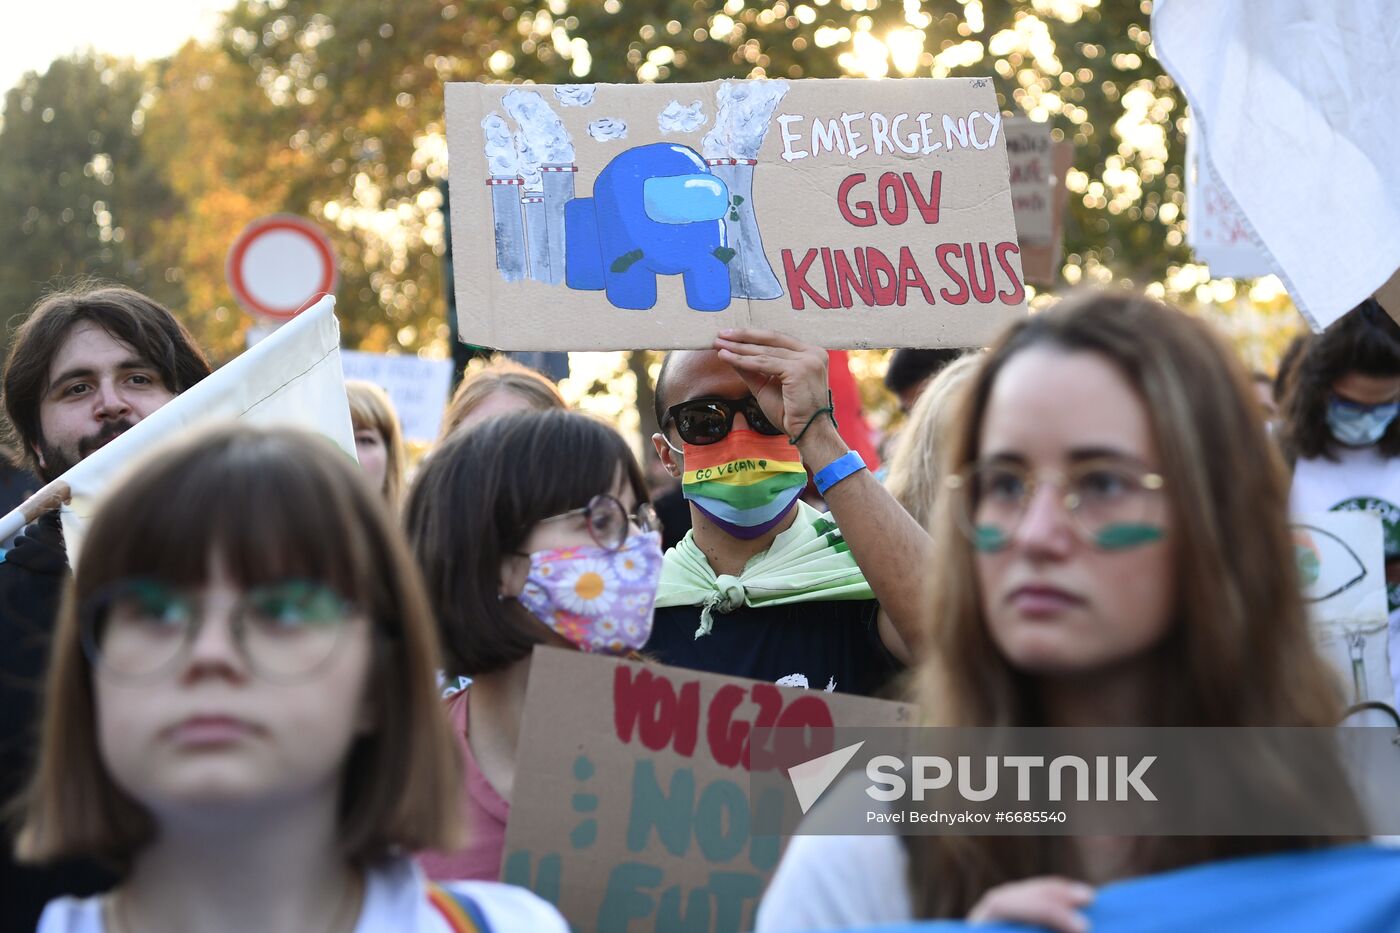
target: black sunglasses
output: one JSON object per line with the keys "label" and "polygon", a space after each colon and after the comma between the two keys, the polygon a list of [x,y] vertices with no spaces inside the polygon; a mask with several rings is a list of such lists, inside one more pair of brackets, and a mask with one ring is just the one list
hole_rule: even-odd
{"label": "black sunglasses", "polygon": [[673,421],[682,440],[693,445],[702,446],[719,442],[731,432],[736,414],[742,412],[750,428],[760,434],[775,436],[782,435],[784,431],[771,423],[754,397],[750,395],[738,400],[719,397],[706,397],[691,399],[668,408],[662,430]]}

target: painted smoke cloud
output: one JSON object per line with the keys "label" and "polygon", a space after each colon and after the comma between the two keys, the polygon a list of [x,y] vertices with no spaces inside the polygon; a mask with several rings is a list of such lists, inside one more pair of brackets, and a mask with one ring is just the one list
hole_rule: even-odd
{"label": "painted smoke cloud", "polygon": [[519,127],[517,147],[521,158],[520,174],[524,180],[524,209],[530,257],[530,279],[557,285],[564,277],[564,205],[574,197],[575,149],[572,139],[559,116],[537,91],[516,89],[503,95],[502,104]]}
{"label": "painted smoke cloud", "polygon": [[703,154],[707,159],[724,158],[756,159],[765,139],[774,110],[790,87],[784,80],[756,81],[722,83],[717,93],[719,107],[714,126],[702,141]]}
{"label": "painted smoke cloud", "polygon": [[505,178],[516,177],[519,173],[520,155],[517,146],[517,141],[508,124],[499,114],[491,112],[480,122],[484,132],[484,149],[489,171],[492,176]]}
{"label": "painted smoke cloud", "polygon": [[584,107],[592,103],[596,89],[596,85],[562,85],[554,88],[554,94],[557,100],[565,107]]}
{"label": "painted smoke cloud", "polygon": [[762,147],[775,109],[790,87],[785,80],[728,82],[721,85],[717,92],[718,109],[713,127],[702,140],[702,151],[713,172],[725,182],[731,194],[732,208],[725,218],[728,244],[737,253],[729,265],[732,292],[735,296],[759,299],[773,299],[783,295],[783,289],[766,257],[753,204],[753,178],[759,151]]}
{"label": "painted smoke cloud", "polygon": [[527,267],[525,230],[520,200],[521,173],[520,139],[511,130],[505,119],[495,112],[491,112],[480,121],[484,132],[484,153],[487,158],[492,205],[496,266],[505,281],[518,281],[525,276]]}
{"label": "painted smoke cloud", "polygon": [[502,104],[520,127],[523,144],[522,155],[530,161],[540,165],[561,164],[572,164],[575,158],[574,145],[561,119],[536,91],[513,90],[502,97]]}
{"label": "painted smoke cloud", "polygon": [[689,106],[685,106],[675,99],[658,115],[658,127],[662,133],[678,132],[687,133],[695,131],[706,122],[707,118],[703,111],[702,102],[697,99]]}
{"label": "painted smoke cloud", "polygon": [[610,118],[599,119],[588,124],[587,131],[590,137],[599,142],[604,142],[627,138],[627,124],[623,121]]}

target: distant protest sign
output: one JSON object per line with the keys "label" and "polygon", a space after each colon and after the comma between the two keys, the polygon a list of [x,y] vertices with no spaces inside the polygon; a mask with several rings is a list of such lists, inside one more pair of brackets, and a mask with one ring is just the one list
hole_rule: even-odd
{"label": "distant protest sign", "polygon": [[548,648],[536,648],[527,692],[502,872],[504,881],[528,887],[557,905],[575,931],[605,933],[682,930],[711,933],[754,929],[757,903],[781,855],[782,837],[755,833],[750,808],[797,806],[775,790],[772,801],[750,801],[750,771],[777,768],[777,751],[750,739],[752,732],[773,727],[804,727],[813,747],[799,751],[794,761],[829,753],[834,726],[891,726],[910,723],[914,711],[902,704],[713,675],[651,663],[638,663]]}
{"label": "distant protest sign", "polygon": [[517,350],[708,347],[718,329],[745,326],[774,329],[832,348],[983,345],[1025,310],[1025,291],[1012,208],[1003,120],[990,79],[737,80],[695,84],[537,86],[448,84],[446,93],[453,201],[451,219],[460,334],[473,343]]}
{"label": "distant protest sign", "polygon": [[1058,280],[1062,258],[1063,226],[1067,202],[1066,176],[1073,163],[1074,151],[1073,144],[1064,140],[1054,142],[1050,125],[1023,117],[1005,118],[1011,192],[1024,282],[1041,286],[1053,286]]}
{"label": "distant protest sign", "polygon": [[1018,236],[1023,247],[1027,242],[1048,243],[1055,231],[1053,201],[1055,183],[1051,129],[1050,124],[1021,117],[1005,118],[1005,131],[1009,168],[1009,181]]}
{"label": "distant protest sign", "polygon": [[1274,273],[1269,258],[1256,239],[1246,217],[1217,176],[1206,151],[1206,143],[1200,134],[1194,132],[1188,137],[1186,201],[1187,241],[1199,259],[1206,263],[1213,277],[1256,277]]}
{"label": "distant protest sign", "polygon": [[368,381],[383,388],[389,396],[399,418],[403,437],[407,441],[431,442],[437,438],[446,404],[451,390],[452,364],[450,360],[423,359],[413,355],[393,355],[341,350],[341,361],[346,378]]}
{"label": "distant protest sign", "polygon": [[1340,511],[1291,517],[1298,568],[1313,629],[1320,650],[1342,677],[1347,704],[1395,701],[1389,661],[1387,587],[1383,543],[1383,524],[1380,517],[1367,511]]}

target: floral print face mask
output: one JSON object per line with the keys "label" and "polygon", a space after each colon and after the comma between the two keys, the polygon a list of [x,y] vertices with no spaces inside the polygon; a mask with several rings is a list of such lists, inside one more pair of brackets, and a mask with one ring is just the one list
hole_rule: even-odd
{"label": "floral print face mask", "polygon": [[524,607],[551,629],[584,652],[623,655],[640,649],[650,637],[654,604],[662,567],[659,531],[633,535],[616,551],[592,545],[543,550],[530,553],[530,571],[519,600]]}

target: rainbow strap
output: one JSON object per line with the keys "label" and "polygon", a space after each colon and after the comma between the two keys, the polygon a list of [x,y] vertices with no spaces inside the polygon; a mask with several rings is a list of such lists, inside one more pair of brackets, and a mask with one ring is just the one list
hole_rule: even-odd
{"label": "rainbow strap", "polygon": [[435,883],[429,883],[427,890],[429,901],[444,918],[455,933],[491,933],[492,929],[475,901],[466,895],[455,892]]}
{"label": "rainbow strap", "polygon": [[698,446],[686,445],[684,465],[686,469],[682,479],[685,498],[696,503],[712,516],[736,526],[758,526],[784,514],[807,480],[806,469],[785,437],[764,435],[749,431],[732,431],[723,441],[712,445]]}

